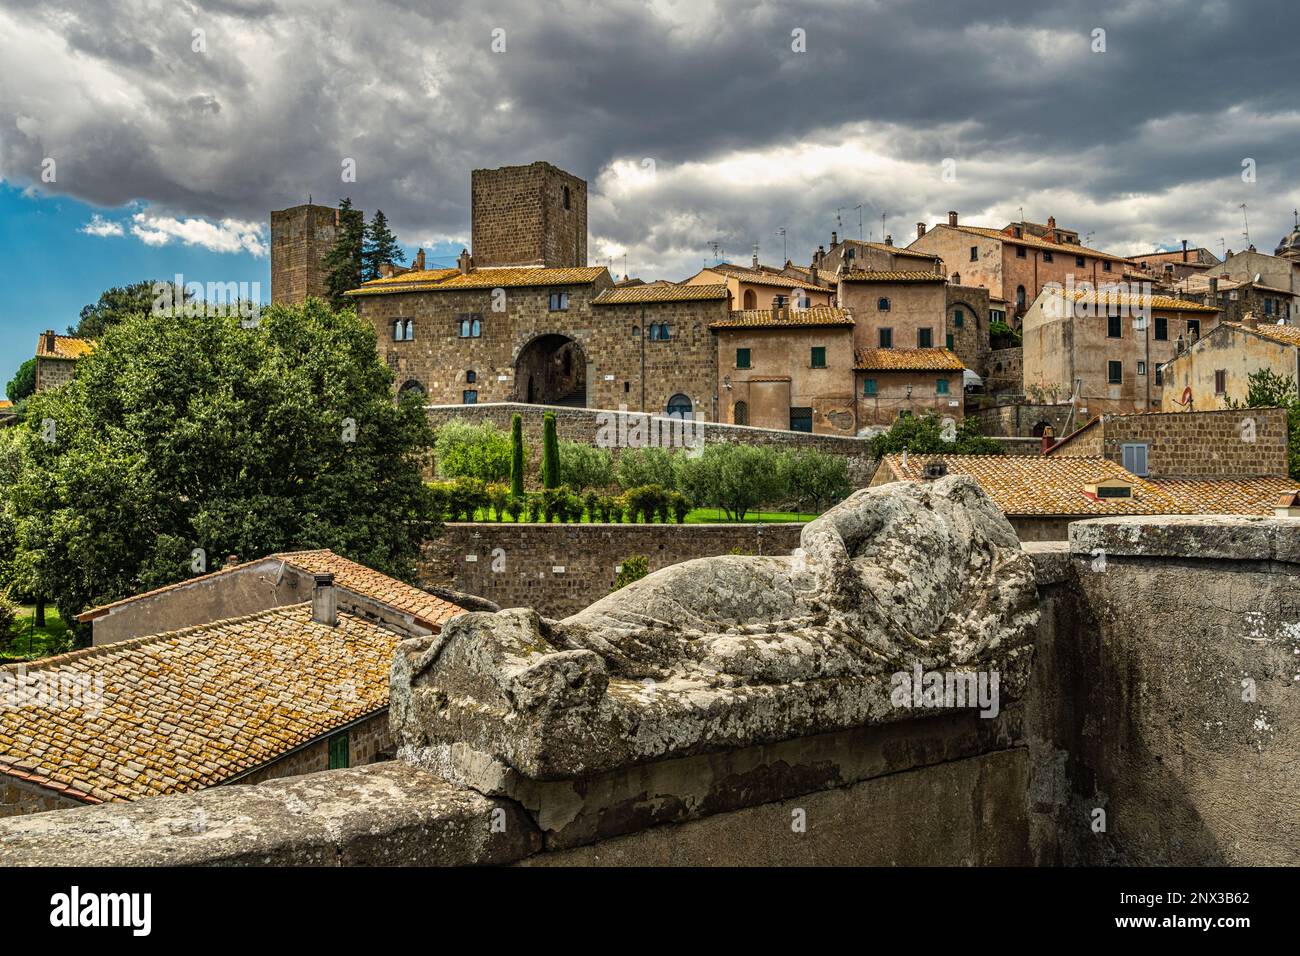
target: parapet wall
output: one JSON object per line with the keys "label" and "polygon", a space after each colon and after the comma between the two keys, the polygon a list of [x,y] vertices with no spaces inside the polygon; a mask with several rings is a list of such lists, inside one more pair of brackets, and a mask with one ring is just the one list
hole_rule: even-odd
{"label": "parapet wall", "polygon": [[694,558],[728,554],[789,554],[798,544],[803,523],[755,524],[591,524],[463,522],[445,524],[437,536],[426,546],[419,571],[419,582],[484,597],[501,607],[531,606],[546,616],[563,617],[587,606],[612,591],[618,567],[631,556],[647,556],[650,572]]}
{"label": "parapet wall", "polygon": [[1039,618],[1028,690],[991,720],[969,711],[935,711],[897,721],[616,768],[583,780],[541,780],[510,797],[490,796],[400,761],[187,795],[43,813],[0,821],[0,864],[451,864],[525,862],[531,864],[1162,864],[1296,865],[1300,860],[1300,781],[1293,769],[1300,736],[1300,519],[1192,518],[1099,519],[1074,524],[1070,542],[1026,545],[1038,580]]}

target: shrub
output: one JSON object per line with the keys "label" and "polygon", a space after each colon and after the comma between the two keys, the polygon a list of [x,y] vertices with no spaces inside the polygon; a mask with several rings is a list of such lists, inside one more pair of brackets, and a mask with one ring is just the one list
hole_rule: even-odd
{"label": "shrub", "polygon": [[486,483],[505,481],[510,475],[511,448],[509,439],[489,421],[477,426],[454,418],[440,427],[435,440],[434,451],[438,474],[446,478],[469,477]]}
{"label": "shrub", "polygon": [[541,474],[543,489],[553,489],[559,487],[561,483],[561,472],[555,414],[551,412],[546,412],[543,418],[543,443],[541,467]]}
{"label": "shrub", "polygon": [[525,508],[525,503],[521,496],[511,496],[506,503],[505,507],[505,511],[513,521],[518,522]]}
{"label": "shrub", "polygon": [[460,520],[471,521],[475,520],[477,511],[488,506],[488,495],[484,483],[474,478],[462,477],[442,484],[442,488],[445,494],[446,512],[449,520]]}
{"label": "shrub", "polygon": [[541,493],[528,493],[525,497],[528,521],[534,523],[540,520],[543,505]]}
{"label": "shrub", "polygon": [[616,591],[633,582],[645,577],[648,573],[648,556],[636,555],[625,559],[621,564],[616,574],[615,582],[611,592]]}
{"label": "shrub", "polygon": [[981,434],[978,419],[969,417],[954,425],[950,435],[953,440],[944,440],[944,422],[933,411],[917,416],[907,416],[896,421],[889,430],[872,437],[869,447],[871,454],[878,459],[889,453],[908,451],[915,454],[1004,454],[1002,446],[996,441]]}
{"label": "shrub", "polygon": [[525,466],[526,462],[522,428],[522,416],[515,413],[512,417],[511,434],[511,465],[510,476],[512,497],[521,498],[524,494]]}
{"label": "shrub", "polygon": [[564,486],[554,488],[546,488],[541,492],[542,504],[542,511],[546,522],[550,523],[557,518],[562,522],[570,519],[571,513],[576,512],[579,517],[581,513],[581,501]]}
{"label": "shrub", "polygon": [[0,590],[0,647],[2,647],[18,634],[18,620],[19,608],[12,598],[8,589]]}
{"label": "shrub", "polygon": [[611,496],[607,500],[609,519],[612,523],[621,523],[624,517],[625,507],[624,499],[618,496]]}
{"label": "shrub", "polygon": [[617,471],[618,483],[626,490],[648,485],[656,485],[666,489],[673,489],[676,485],[674,470],[674,455],[661,448],[627,449],[620,454]]}
{"label": "shrub", "polygon": [[562,497],[563,507],[563,520],[567,522],[581,522],[583,514],[583,501],[578,495],[565,489]]}
{"label": "shrub", "polygon": [[584,503],[589,521],[594,522],[601,520],[600,515],[600,504],[602,499],[600,495],[594,491],[588,491],[584,498]]}
{"label": "shrub", "polygon": [[726,444],[706,446],[697,457],[682,456],[677,468],[679,488],[696,504],[721,508],[730,519],[741,520],[758,505],[780,502],[787,496],[787,490],[777,454],[768,447]]}
{"label": "shrub", "polygon": [[684,519],[691,509],[690,502],[685,495],[674,491],[671,495],[671,507],[676,523],[680,524],[684,523]]}
{"label": "shrub", "polygon": [[667,521],[668,494],[662,486],[652,484],[632,488],[625,492],[626,509],[629,521],[652,523],[657,516],[661,516],[663,520]]}
{"label": "shrub", "polygon": [[578,442],[563,441],[559,447],[561,483],[580,493],[591,488],[605,488],[614,483],[614,468],[610,450]]}
{"label": "shrub", "polygon": [[510,497],[508,485],[498,483],[487,486],[486,490],[488,502],[490,503],[495,521],[500,522]]}
{"label": "shrub", "polygon": [[788,498],[800,512],[820,513],[852,493],[852,483],[849,477],[847,461],[842,457],[813,450],[781,452],[778,457],[778,466]]}

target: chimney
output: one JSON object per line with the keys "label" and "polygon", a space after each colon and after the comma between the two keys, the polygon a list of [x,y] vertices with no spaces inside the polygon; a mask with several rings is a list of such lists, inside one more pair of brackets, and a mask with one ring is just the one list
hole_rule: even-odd
{"label": "chimney", "polygon": [[425,252],[423,248],[420,248],[417,253],[413,261],[411,271],[424,271],[426,267],[425,262]]}
{"label": "chimney", "polygon": [[948,216],[948,224],[954,227],[958,225],[958,211],[949,211]]}
{"label": "chimney", "polygon": [[814,261],[809,271],[812,283],[816,284],[819,280],[817,263]]}
{"label": "chimney", "polygon": [[378,266],[380,278],[389,278],[393,276],[394,272],[394,268],[392,263],[382,263]]}
{"label": "chimney", "polygon": [[893,246],[892,234],[885,236],[884,244],[888,246]]}
{"label": "chimney", "polygon": [[830,247],[832,251],[837,248],[839,244],[837,231],[833,231],[831,237]]}
{"label": "chimney", "polygon": [[1054,429],[1049,425],[1044,427],[1041,439],[1040,453],[1045,455],[1056,443],[1054,437]]}
{"label": "chimney", "polygon": [[1218,277],[1210,277],[1209,282],[1209,288],[1212,299],[1217,303],[1218,295]]}
{"label": "chimney", "polygon": [[56,336],[54,330],[48,330],[43,334],[44,342],[44,351],[48,354],[54,354],[55,350],[55,342]]}
{"label": "chimney", "polygon": [[473,267],[471,255],[463,248],[457,260],[457,267],[461,274],[466,275],[470,273]]}
{"label": "chimney", "polygon": [[815,265],[819,265],[825,256],[825,250],[823,246],[819,245],[814,257],[813,264]]}
{"label": "chimney", "polygon": [[337,594],[332,573],[314,574],[314,587],[312,595],[312,620],[316,623],[332,627],[337,626],[338,621],[337,612]]}
{"label": "chimney", "polygon": [[1182,242],[1182,260],[1184,263],[1188,262],[1188,243],[1185,238]]}
{"label": "chimney", "polygon": [[1242,319],[1242,324],[1245,328],[1254,329],[1258,327],[1258,319],[1255,313],[1252,311],[1245,314]]}
{"label": "chimney", "polygon": [[924,236],[926,232],[926,224],[923,222],[918,222],[917,225],[917,237],[918,239]]}
{"label": "chimney", "polygon": [[1049,216],[1046,224],[1049,230],[1054,230],[1056,227],[1056,221],[1054,216]]}

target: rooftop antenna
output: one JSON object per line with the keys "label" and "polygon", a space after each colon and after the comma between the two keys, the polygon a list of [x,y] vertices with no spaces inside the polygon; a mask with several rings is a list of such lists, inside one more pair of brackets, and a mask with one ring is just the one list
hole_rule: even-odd
{"label": "rooftop antenna", "polygon": [[1226,240],[1222,237],[1220,238],[1221,250],[1221,259],[1226,259]]}
{"label": "rooftop antenna", "polygon": [[882,227],[882,242],[887,235],[886,230],[886,215],[883,211],[881,215]]}
{"label": "rooftop antenna", "polygon": [[1018,207],[1019,210],[1020,222],[1023,227],[1025,220],[1024,218],[1023,205]]}
{"label": "rooftop antenna", "polygon": [[859,213],[859,234],[860,242],[863,241],[863,204],[859,203],[854,207]]}
{"label": "rooftop antenna", "polygon": [[759,243],[754,243],[752,248],[754,261],[757,261],[759,256]]}
{"label": "rooftop antenna", "polygon": [[1083,245],[1090,247],[1091,245],[1092,239],[1095,234],[1093,231],[1090,231],[1085,234],[1084,241]]}
{"label": "rooftop antenna", "polygon": [[786,240],[787,232],[785,227],[779,227],[774,234],[782,238],[782,251],[783,249],[782,259],[783,263],[788,260],[786,252]]}
{"label": "rooftop antenna", "polygon": [[723,247],[722,241],[720,240],[713,240],[708,243],[713,253],[715,264],[722,261]]}
{"label": "rooftop antenna", "polygon": [[624,275],[624,279],[628,278],[627,252],[623,253]]}
{"label": "rooftop antenna", "polygon": [[1243,227],[1244,225],[1243,236],[1248,249],[1250,245],[1249,230],[1247,214],[1247,204],[1243,202],[1240,206],[1243,213]]}
{"label": "rooftop antenna", "polygon": [[842,212],[844,207],[838,207],[836,212],[836,216],[838,231],[842,233],[843,229],[842,216]]}

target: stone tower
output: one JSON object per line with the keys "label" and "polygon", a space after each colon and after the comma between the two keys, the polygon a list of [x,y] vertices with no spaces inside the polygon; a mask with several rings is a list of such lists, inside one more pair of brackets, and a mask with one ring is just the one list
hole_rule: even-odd
{"label": "stone tower", "polygon": [[271,212],[271,300],[273,304],[299,304],[309,296],[326,298],[326,276],[322,261],[335,241],[338,223],[338,211],[331,207],[312,204],[304,204],[286,209]]}
{"label": "stone tower", "polygon": [[475,267],[508,266],[587,267],[587,185],[585,181],[548,163],[540,161],[527,165],[472,171],[472,254]]}

